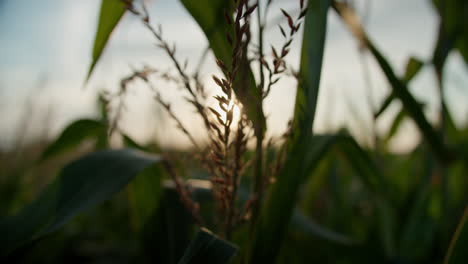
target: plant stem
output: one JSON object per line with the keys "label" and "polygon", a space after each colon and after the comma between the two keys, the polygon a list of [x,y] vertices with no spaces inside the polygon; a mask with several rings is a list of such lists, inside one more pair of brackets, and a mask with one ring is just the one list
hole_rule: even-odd
{"label": "plant stem", "polygon": [[[260,207],[262,202],[263,190],[263,148],[262,148],[264,136],[263,133],[263,127],[255,131],[256,141],[256,153],[254,174],[255,176],[254,189],[254,193],[256,197],[256,201],[253,207],[253,212],[252,216],[251,229],[255,226],[256,221],[259,215]],[[263,58],[263,31],[264,27],[262,23],[261,14],[261,8],[260,3],[258,3],[257,10],[258,29],[259,49],[259,54],[260,58]],[[264,76],[264,72],[263,65],[259,62],[260,82],[258,88],[263,95],[264,83],[265,83]],[[258,110],[262,110],[262,106],[263,96],[261,98],[258,103],[257,101],[256,107]],[[263,125],[259,122],[259,126]],[[257,111],[259,113],[261,112]]]}

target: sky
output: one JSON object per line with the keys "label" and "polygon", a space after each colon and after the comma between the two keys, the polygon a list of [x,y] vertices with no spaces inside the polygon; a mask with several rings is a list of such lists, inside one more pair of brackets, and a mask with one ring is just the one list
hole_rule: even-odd
{"label": "sky", "polygon": [[[115,91],[121,79],[144,64],[163,70],[171,69],[171,63],[162,51],[155,48],[152,36],[133,15],[126,14],[113,34],[105,51],[88,85],[83,85],[90,62],[100,2],[95,0],[0,0],[0,59],[0,111],[2,119],[0,123],[0,145],[9,147],[21,136],[28,139],[45,135],[53,138],[67,124],[78,118],[92,118],[97,116],[96,97],[97,93],[104,90]],[[358,53],[358,45],[334,13],[330,12],[319,99],[314,129],[317,133],[336,130],[345,125],[364,145],[370,123],[369,88],[373,107],[377,107],[389,91],[388,85],[372,58]],[[361,15],[366,14],[365,27],[371,37],[391,62],[397,72],[402,73],[409,55],[429,61],[435,41],[438,18],[429,0],[357,0],[357,7]],[[155,104],[147,90],[136,85],[126,100],[127,107],[120,123],[123,131],[141,142],[156,139],[163,145],[186,144],[173,125]],[[180,3],[175,0],[156,0],[148,2],[152,22],[161,25],[165,39],[177,45],[177,58],[189,60],[189,70],[194,69],[207,43],[202,32]],[[449,58],[446,69],[446,95],[455,118],[459,124],[467,124],[467,90],[463,89],[468,80],[467,68],[458,54],[454,53]],[[286,78],[279,82],[264,105],[271,134],[281,134],[292,115],[295,93],[295,81]],[[435,81],[431,67],[426,67],[411,84],[410,89],[417,98],[428,104],[426,115],[434,121],[438,110]],[[160,81],[156,82],[165,99],[172,102],[177,113],[182,116],[190,129],[203,134],[199,123],[193,121],[193,110],[180,99],[183,94],[174,87]],[[297,12],[297,2],[289,0],[276,0],[269,17],[272,26],[267,30],[265,39],[270,43],[277,46],[281,43],[281,37],[275,23],[282,22],[279,7],[292,13]],[[394,150],[406,150],[415,145],[419,136],[411,122],[406,122],[394,142]],[[384,133],[400,105],[396,101],[377,125],[380,132]],[[211,54],[202,70],[209,88],[215,85],[209,80],[212,73],[219,74]],[[288,58],[290,64],[298,67],[301,39],[296,38]],[[371,87],[366,86],[365,72],[370,76]]]}

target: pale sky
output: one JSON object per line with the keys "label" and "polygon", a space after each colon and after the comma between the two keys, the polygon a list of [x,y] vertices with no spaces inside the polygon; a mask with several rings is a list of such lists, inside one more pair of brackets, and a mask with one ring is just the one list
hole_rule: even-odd
{"label": "pale sky", "polygon": [[[68,123],[77,118],[96,116],[95,95],[101,89],[115,90],[120,79],[130,72],[131,68],[147,64],[160,69],[168,69],[172,66],[164,53],[154,47],[152,38],[135,17],[127,13],[114,33],[88,87],[83,90],[83,83],[91,58],[91,53],[100,1],[92,0],[0,0],[0,42],[3,46],[0,50],[0,107],[2,121],[0,125],[0,144],[11,145],[17,135],[22,119],[27,118],[32,122],[25,133],[31,137],[43,132],[45,126],[50,127],[49,132],[54,136]],[[326,47],[315,129],[319,133],[346,125],[359,137],[369,124],[370,118],[361,63],[356,43],[334,13],[330,12]],[[424,60],[429,60],[435,42],[437,18],[429,0],[370,0],[370,12],[365,25],[369,34],[400,74],[403,70],[408,56],[414,55]],[[177,0],[157,0],[150,3],[150,13],[153,21],[162,25],[165,39],[176,44],[180,60],[188,59],[190,68],[195,66],[206,44],[202,32]],[[128,101],[128,110],[122,119],[122,128],[140,142],[155,137],[165,145],[182,142],[171,121],[159,116],[149,94],[141,87],[135,87]],[[468,81],[467,69],[458,54],[452,54],[448,61],[446,79],[447,97],[456,121],[466,124],[468,91],[465,87]],[[292,80],[285,79],[279,83],[265,104],[265,111],[269,118],[268,124],[273,134],[281,133],[292,113],[296,86]],[[431,68],[427,68],[411,83],[411,91],[421,100],[429,104],[426,114],[433,120],[438,110],[436,90]],[[372,85],[373,102],[377,106],[390,89],[372,59],[367,57]],[[173,101],[179,114],[184,116],[188,124],[192,119],[191,110],[180,100],[181,92],[173,92],[174,88],[158,82],[167,101]],[[417,141],[417,134],[411,123],[407,121],[394,143],[397,149],[409,149]],[[377,127],[383,132],[400,104],[395,102]],[[277,0],[273,9],[279,11],[279,6],[293,13],[296,7],[295,2],[290,0]],[[301,41],[298,37],[288,61],[297,68]],[[281,37],[275,25],[266,35],[267,41],[277,46]],[[211,56],[203,69],[208,81],[211,74],[218,73]],[[274,22],[279,16],[278,12],[271,12],[270,17]],[[196,131],[199,126],[193,122],[187,125]],[[365,0],[356,1],[361,10]],[[34,105],[34,111],[29,111],[27,105]],[[213,87],[212,81],[207,85]]]}

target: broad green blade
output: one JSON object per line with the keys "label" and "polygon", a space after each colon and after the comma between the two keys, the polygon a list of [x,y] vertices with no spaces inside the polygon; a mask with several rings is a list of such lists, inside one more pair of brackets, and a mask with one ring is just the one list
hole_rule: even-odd
{"label": "broad green blade", "polygon": [[229,262],[238,250],[236,246],[226,241],[219,238],[206,229],[202,228],[197,234],[195,238],[191,242],[189,246],[185,252],[183,258],[177,263],[182,264],[204,264],[208,263],[213,264],[224,264]]}
{"label": "broad green blade", "polygon": [[445,258],[444,264],[463,264],[467,262],[468,256],[468,250],[467,252],[468,246],[468,207],[466,207],[464,214],[462,217],[454,234]]}
{"label": "broad green blade", "polygon": [[101,3],[98,25],[93,47],[92,60],[86,79],[86,83],[88,81],[108,41],[111,34],[125,12],[125,3],[121,0],[102,0]]}
{"label": "broad green blade", "polygon": [[[232,26],[227,23],[224,14],[228,9],[229,1],[223,0],[180,0],[190,14],[195,20],[203,31],[216,58],[222,61],[227,65],[231,65],[232,57],[232,48],[226,37],[226,30]],[[257,88],[253,74],[247,61],[243,61],[237,78],[233,88],[238,98],[246,109],[249,119],[253,121],[256,133],[264,133],[266,126],[266,122],[261,103],[262,99],[262,92]]]}
{"label": "broad green blade", "polygon": [[78,146],[86,140],[93,139],[91,138],[97,139],[99,136],[106,135],[106,125],[100,121],[87,119],[82,119],[73,122],[66,127],[57,139],[48,146],[41,156],[40,161],[43,161],[55,156],[66,153],[68,151],[72,150]]}
{"label": "broad green blade", "polygon": [[108,150],[91,153],[67,165],[53,183],[46,187],[39,197],[17,215],[4,219],[0,223],[0,256],[8,255],[13,250],[34,241],[59,228],[75,215],[95,206],[108,199],[121,190],[137,175],[144,169],[149,166],[162,161],[161,157],[147,154],[128,149],[122,150]]}

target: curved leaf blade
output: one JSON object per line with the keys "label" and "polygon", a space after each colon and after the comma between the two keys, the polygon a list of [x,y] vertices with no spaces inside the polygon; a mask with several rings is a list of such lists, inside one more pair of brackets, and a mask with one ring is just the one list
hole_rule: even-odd
{"label": "curved leaf blade", "polygon": [[59,228],[74,216],[108,199],[121,190],[140,172],[147,167],[163,160],[160,156],[146,154],[128,149],[121,150],[108,150],[91,153],[71,163],[65,167],[55,181],[50,184],[33,203],[23,209],[19,214],[0,221],[0,256],[8,255],[13,250],[31,242]]}
{"label": "curved leaf blade", "polygon": [[82,119],[74,122],[70,124],[65,128],[57,139],[52,143],[48,146],[41,156],[40,161],[43,161],[57,155],[62,154],[78,146],[84,141],[93,137],[98,137],[101,135],[106,135],[106,125],[100,121],[88,119]]}
{"label": "curved leaf blade", "polygon": [[86,83],[88,81],[93,71],[95,66],[99,59],[108,41],[111,34],[125,12],[125,5],[123,1],[119,0],[102,0],[101,5],[98,25],[93,48],[92,59],[91,65],[90,65],[86,79]]}

